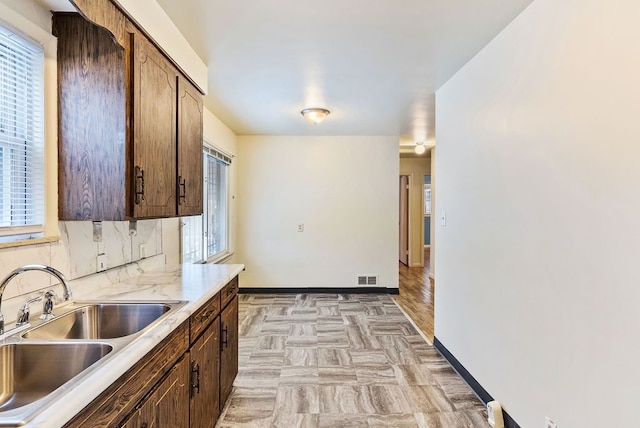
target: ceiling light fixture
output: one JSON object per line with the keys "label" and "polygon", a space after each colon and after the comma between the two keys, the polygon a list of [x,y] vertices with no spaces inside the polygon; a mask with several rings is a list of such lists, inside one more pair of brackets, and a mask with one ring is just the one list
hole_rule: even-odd
{"label": "ceiling light fixture", "polygon": [[417,142],[415,147],[414,150],[416,154],[420,155],[426,152],[426,148],[424,144],[424,142]]}
{"label": "ceiling light fixture", "polygon": [[311,123],[316,124],[321,122],[330,114],[329,110],[321,108],[304,108],[301,112],[304,118]]}

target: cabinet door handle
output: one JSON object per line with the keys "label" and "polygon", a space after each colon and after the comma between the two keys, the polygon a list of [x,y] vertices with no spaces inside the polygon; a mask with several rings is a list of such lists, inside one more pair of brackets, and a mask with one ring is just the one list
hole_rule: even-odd
{"label": "cabinet door handle", "polygon": [[140,204],[142,200],[145,200],[145,191],[144,174],[144,170],[137,165],[135,168],[135,203]]}
{"label": "cabinet door handle", "polygon": [[179,188],[179,192],[178,203],[182,205],[182,202],[186,200],[186,180],[184,177],[180,176],[178,178]]}
{"label": "cabinet door handle", "polygon": [[222,330],[223,334],[222,341],[223,347],[228,347],[228,327],[226,326],[224,326]]}
{"label": "cabinet door handle", "polygon": [[200,371],[199,364],[194,362],[192,362],[191,377],[191,397],[193,397],[196,393],[199,394],[200,386]]}

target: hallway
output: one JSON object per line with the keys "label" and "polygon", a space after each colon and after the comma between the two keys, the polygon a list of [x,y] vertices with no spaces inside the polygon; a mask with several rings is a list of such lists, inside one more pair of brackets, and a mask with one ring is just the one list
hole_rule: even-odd
{"label": "hallway", "polygon": [[434,282],[429,278],[430,268],[430,250],[428,247],[424,249],[425,253],[425,263],[424,268],[420,267],[409,267],[399,262],[399,284],[400,294],[393,297],[395,300],[409,316],[428,339],[433,343],[434,331]]}

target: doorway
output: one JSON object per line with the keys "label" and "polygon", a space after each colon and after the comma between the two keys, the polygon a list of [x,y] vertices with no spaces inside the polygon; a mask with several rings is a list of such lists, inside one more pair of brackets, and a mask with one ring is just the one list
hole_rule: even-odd
{"label": "doorway", "polygon": [[399,178],[399,235],[399,261],[408,267],[409,264],[409,176],[405,175],[401,175]]}

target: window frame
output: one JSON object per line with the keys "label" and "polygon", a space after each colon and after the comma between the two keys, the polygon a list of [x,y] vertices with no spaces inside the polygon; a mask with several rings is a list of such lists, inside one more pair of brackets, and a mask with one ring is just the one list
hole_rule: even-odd
{"label": "window frame", "polygon": [[[222,150],[209,143],[204,140],[202,153],[203,171],[203,213],[198,216],[189,216],[190,218],[201,218],[201,233],[199,237],[201,259],[193,261],[186,261],[186,263],[201,264],[222,262],[233,254],[229,247],[230,237],[230,204],[231,200],[230,193],[230,172],[232,156],[227,154]],[[212,255],[207,255],[208,247],[207,237],[209,227],[207,215],[209,198],[208,189],[208,157],[212,157],[214,162],[219,161],[227,167],[224,169],[225,177],[224,189],[225,191],[225,205],[224,209],[225,219],[225,249]],[[184,239],[186,223],[182,218],[180,224],[180,259],[181,263],[185,263],[184,257]]]}
{"label": "window frame", "polygon": [[[8,86],[7,98],[2,99],[13,103],[14,108],[7,112],[13,114],[5,117],[6,132],[2,146],[2,171],[3,183],[9,194],[4,194],[0,222],[0,242],[12,242],[27,238],[40,238],[44,236],[46,211],[45,196],[45,80],[45,47],[3,21],[0,24],[0,32],[6,43],[8,55],[5,68],[9,81],[16,81],[16,86]],[[20,195],[25,195],[23,201],[18,204],[17,218],[14,219],[15,199]],[[18,170],[21,177],[17,183],[12,180]],[[25,58],[24,63],[16,58],[20,57]],[[30,61],[35,67],[27,66]],[[17,84],[24,77],[23,83]]]}
{"label": "window frame", "polygon": [[33,8],[33,15],[23,15],[8,5],[0,3],[0,25],[10,32],[15,34],[41,48],[43,52],[42,69],[42,138],[42,225],[38,234],[30,233],[9,235],[0,240],[0,248],[40,244],[46,242],[55,242],[60,240],[57,222],[57,193],[58,189],[57,174],[57,69],[57,38],[51,34],[50,30],[37,24],[50,14],[46,9]]}

